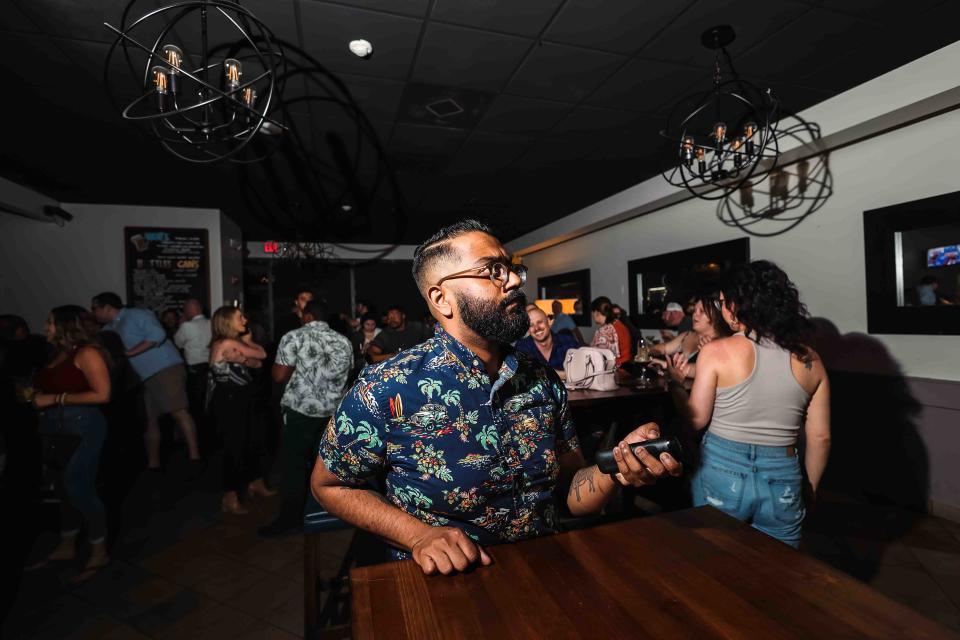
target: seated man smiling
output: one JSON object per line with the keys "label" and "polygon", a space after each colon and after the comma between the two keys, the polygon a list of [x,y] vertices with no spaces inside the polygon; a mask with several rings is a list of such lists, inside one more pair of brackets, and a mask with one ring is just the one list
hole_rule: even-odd
{"label": "seated man smiling", "polygon": [[570,349],[579,347],[577,339],[568,333],[554,333],[546,314],[537,306],[528,307],[527,312],[530,322],[529,335],[517,341],[515,347],[517,351],[525,353],[534,359],[558,371],[558,375],[563,378],[564,361],[567,353]]}
{"label": "seated man smiling", "polygon": [[[476,221],[462,221],[438,232],[415,250],[413,276],[439,325],[433,338],[363,371],[327,426],[311,481],[313,494],[333,516],[379,535],[398,550],[397,557],[412,557],[425,573],[449,574],[492,561],[484,546],[557,532],[557,511],[561,499],[575,516],[599,511],[619,485],[644,486],[665,475],[680,475],[682,466],[666,453],[659,460],[643,451],[637,457],[624,443],[659,437],[657,425],[651,423],[635,429],[615,451],[619,472],[613,478],[584,462],[570,417],[565,387],[551,368],[508,346],[526,332],[529,324],[523,291],[527,268],[512,264],[511,257],[487,227]],[[386,499],[365,487],[367,478],[385,476]]]}

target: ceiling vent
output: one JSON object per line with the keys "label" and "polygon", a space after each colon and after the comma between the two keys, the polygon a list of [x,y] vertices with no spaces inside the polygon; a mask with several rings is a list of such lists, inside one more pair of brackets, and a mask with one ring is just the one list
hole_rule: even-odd
{"label": "ceiling vent", "polygon": [[445,98],[426,105],[426,109],[432,114],[439,119],[443,119],[463,113],[464,109],[453,98]]}

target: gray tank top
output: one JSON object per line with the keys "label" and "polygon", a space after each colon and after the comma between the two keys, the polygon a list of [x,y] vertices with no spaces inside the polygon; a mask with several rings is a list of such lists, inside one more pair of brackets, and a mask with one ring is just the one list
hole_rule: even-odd
{"label": "gray tank top", "polygon": [[730,440],[743,443],[766,446],[796,446],[800,427],[803,423],[810,396],[800,385],[793,375],[790,352],[771,342],[761,340],[759,344],[751,340],[755,351],[755,366],[750,375],[743,381],[735,385],[717,389],[712,419],[708,429],[711,434]]}

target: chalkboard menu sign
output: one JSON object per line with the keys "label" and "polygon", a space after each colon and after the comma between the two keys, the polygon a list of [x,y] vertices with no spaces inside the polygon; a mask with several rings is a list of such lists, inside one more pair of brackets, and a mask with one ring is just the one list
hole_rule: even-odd
{"label": "chalkboard menu sign", "polygon": [[208,234],[206,229],[178,229],[147,227],[124,227],[124,238],[126,261],[126,302],[128,306],[150,309],[158,313],[171,308],[180,310],[187,299],[196,297],[205,307],[209,305],[209,275]]}

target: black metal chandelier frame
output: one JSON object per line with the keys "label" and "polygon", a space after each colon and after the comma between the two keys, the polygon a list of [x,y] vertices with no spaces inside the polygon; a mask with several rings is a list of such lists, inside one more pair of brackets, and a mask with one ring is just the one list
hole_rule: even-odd
{"label": "black metal chandelier frame", "polygon": [[[720,200],[750,181],[768,174],[776,165],[779,154],[777,130],[779,118],[779,102],[770,89],[763,90],[738,75],[726,47],[736,38],[732,27],[722,25],[706,30],[701,37],[701,44],[714,51],[713,88],[709,91],[688,96],[675,106],[661,135],[669,140],[667,169],[663,171],[664,178],[672,185],[685,188],[696,197],[706,200]],[[734,128],[729,127],[729,114],[723,116],[721,102],[739,107],[746,113],[737,116]],[[697,128],[695,122],[710,114],[712,109],[714,123],[709,133]],[[730,79],[723,80],[721,57],[729,70]],[[691,102],[696,105],[687,111]],[[678,112],[686,115],[678,117]]]}
{"label": "black metal chandelier frame", "polygon": [[[136,74],[129,50],[130,46],[147,54],[142,83],[144,94],[122,109],[123,118],[135,122],[149,122],[154,135],[169,152],[184,160],[196,163],[208,163],[226,159],[238,162],[256,162],[263,156],[242,158],[237,157],[266,125],[282,130],[287,128],[270,113],[276,97],[283,91],[277,80],[286,64],[283,52],[275,45],[271,30],[250,11],[236,2],[228,0],[193,0],[156,8],[120,29],[104,22],[117,36],[108,53],[105,68],[105,83],[111,87],[111,57],[121,48],[129,66]],[[201,65],[192,71],[182,68],[183,55],[177,46],[161,45],[180,21],[194,12],[200,12]],[[242,37],[234,44],[223,62],[211,62],[208,38],[208,10],[214,10],[231,24]],[[168,12],[178,12],[158,33],[150,47],[130,35],[132,31],[144,23]],[[182,76],[197,84],[199,101],[183,106],[177,97],[182,93]],[[264,72],[240,82],[242,60],[258,62]],[[226,64],[226,76],[220,78],[227,86],[222,89],[210,81],[210,70]],[[216,103],[223,105],[219,123],[213,120]],[[151,99],[157,100],[155,112],[146,112],[145,108]],[[266,86],[259,97],[254,88],[265,79]],[[246,46],[254,53],[241,56],[239,52]],[[244,113],[246,121],[236,126]],[[162,56],[170,48],[176,53]],[[221,149],[213,150],[212,145],[220,145]],[[168,99],[173,109],[166,109]],[[253,25],[259,33],[252,35]],[[236,12],[236,19],[229,12]]]}

